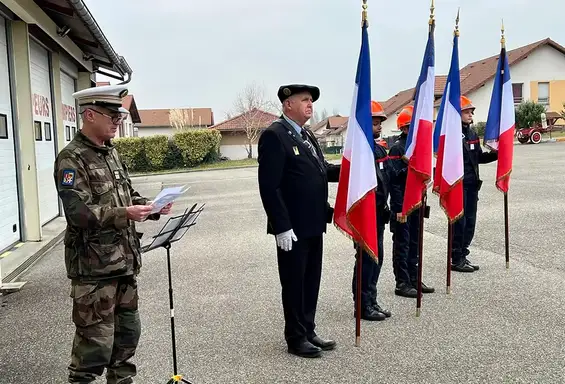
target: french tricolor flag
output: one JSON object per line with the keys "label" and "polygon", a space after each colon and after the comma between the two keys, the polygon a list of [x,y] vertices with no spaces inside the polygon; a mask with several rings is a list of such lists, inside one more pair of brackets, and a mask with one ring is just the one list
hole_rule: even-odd
{"label": "french tricolor flag", "polygon": [[512,170],[514,133],[515,129],[515,114],[513,93],[507,54],[504,46],[502,46],[497,68],[489,111],[485,131],[484,142],[485,146],[498,151],[498,159],[496,181],[497,188],[507,194],[509,187],[510,174]]}
{"label": "french tricolor flag", "polygon": [[462,180],[464,173],[462,136],[461,108],[460,77],[458,51],[458,33],[456,32],[454,37],[451,64],[440,108],[438,112],[434,134],[434,152],[437,156],[433,189],[434,193],[438,194],[440,199],[440,205],[444,210],[451,224],[463,215],[463,189]]}
{"label": "french tricolor flag", "polygon": [[423,194],[432,178],[433,156],[433,127],[434,105],[435,64],[434,43],[434,24],[432,23],[429,33],[420,75],[417,83],[413,114],[406,142],[406,151],[404,156],[408,161],[408,170],[402,212],[401,216],[404,218],[413,211],[421,206]]}
{"label": "french tricolor flag", "polygon": [[372,129],[371,99],[370,58],[367,24],[363,22],[362,35],[362,41],[356,76],[351,112],[348,124],[334,211],[334,225],[350,237],[375,259],[382,256],[377,254],[376,208],[375,193],[377,181],[374,157],[374,139]]}

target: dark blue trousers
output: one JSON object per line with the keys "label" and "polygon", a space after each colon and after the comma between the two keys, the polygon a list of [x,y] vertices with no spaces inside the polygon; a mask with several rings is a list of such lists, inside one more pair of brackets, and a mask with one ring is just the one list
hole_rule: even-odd
{"label": "dark blue trousers", "polygon": [[[377,302],[377,284],[384,258],[383,249],[383,241],[385,226],[384,220],[377,215],[377,228],[378,254],[379,260],[378,262],[363,250],[361,259],[362,264],[361,289],[361,306],[364,307],[369,306]],[[352,286],[353,299],[356,303],[357,295],[357,266],[358,260],[356,260],[353,273]]]}
{"label": "dark blue trousers", "polygon": [[461,263],[469,253],[469,247],[474,236],[476,224],[478,195],[478,184],[474,183],[464,184],[463,192],[464,206],[464,215],[457,221],[453,223],[452,263],[457,264]]}
{"label": "dark blue trousers", "polygon": [[397,286],[403,283],[411,284],[417,281],[417,277],[419,254],[419,238],[420,212],[418,208],[408,216],[406,223],[401,223],[396,221],[396,217],[391,217],[393,248],[393,268]]}

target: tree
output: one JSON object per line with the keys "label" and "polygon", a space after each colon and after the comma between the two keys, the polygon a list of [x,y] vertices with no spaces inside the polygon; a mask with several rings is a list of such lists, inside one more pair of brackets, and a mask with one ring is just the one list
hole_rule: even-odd
{"label": "tree", "polygon": [[541,124],[541,115],[547,111],[544,105],[536,103],[533,101],[525,101],[518,105],[516,109],[515,115],[516,125],[517,128],[528,128],[536,125],[537,124]]}
{"label": "tree", "polygon": [[169,122],[172,127],[178,130],[181,130],[187,128],[193,128],[194,124],[193,123],[194,116],[193,112],[194,112],[192,108],[185,109],[181,108],[177,108],[169,110]]}
{"label": "tree", "polygon": [[328,113],[326,109],[322,109],[324,110],[322,111],[320,117],[320,121],[321,121],[328,118]]}
{"label": "tree", "polygon": [[563,104],[563,109],[560,113],[560,114],[564,120],[565,118],[565,101]]}
{"label": "tree", "polygon": [[240,115],[243,122],[247,142],[245,147],[247,152],[248,158],[253,158],[253,144],[255,144],[262,129],[266,128],[266,123],[263,112],[267,112],[274,113],[282,111],[278,106],[265,96],[265,89],[255,83],[249,83],[238,95],[234,103],[234,107],[235,115]]}

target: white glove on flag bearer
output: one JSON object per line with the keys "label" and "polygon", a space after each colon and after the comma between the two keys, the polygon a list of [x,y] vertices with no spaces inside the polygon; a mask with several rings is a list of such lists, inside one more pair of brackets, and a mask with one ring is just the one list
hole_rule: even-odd
{"label": "white glove on flag bearer", "polygon": [[291,229],[287,231],[276,235],[276,240],[278,248],[279,247],[285,251],[289,252],[292,248],[292,243],[293,241],[297,241],[297,238],[292,229]]}

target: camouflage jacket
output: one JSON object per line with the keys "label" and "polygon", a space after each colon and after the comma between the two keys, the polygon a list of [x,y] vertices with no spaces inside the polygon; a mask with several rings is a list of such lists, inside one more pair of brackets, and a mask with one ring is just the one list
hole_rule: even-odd
{"label": "camouflage jacket", "polygon": [[[109,143],[102,147],[96,145],[79,131],[74,139],[57,155],[54,167],[54,177],[59,196],[63,204],[67,225],[64,241],[67,276],[71,279],[94,280],[137,274],[142,265],[141,261],[140,242],[141,234],[136,231],[135,222],[127,219],[126,207],[138,204],[146,204],[147,199],[141,196],[132,188],[127,169],[113,145]],[[160,216],[156,214],[148,217],[155,220]]]}

